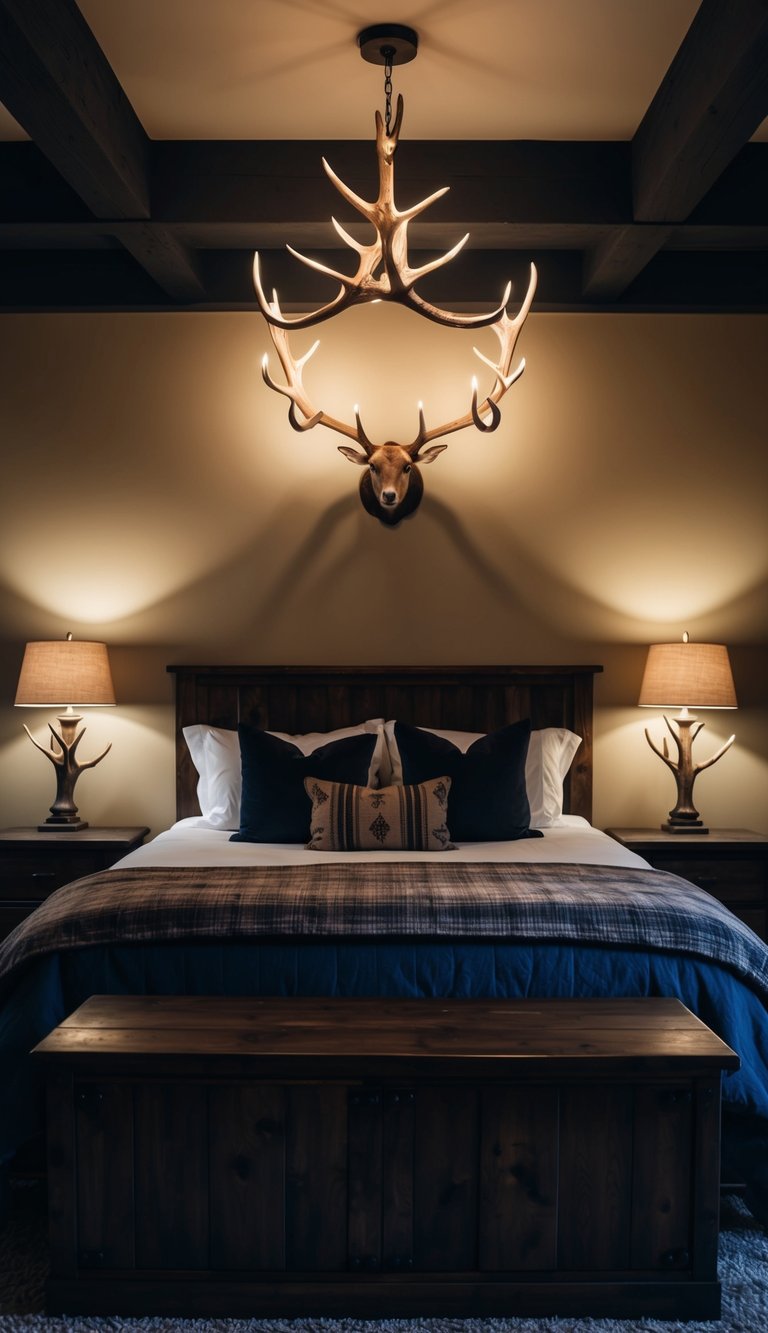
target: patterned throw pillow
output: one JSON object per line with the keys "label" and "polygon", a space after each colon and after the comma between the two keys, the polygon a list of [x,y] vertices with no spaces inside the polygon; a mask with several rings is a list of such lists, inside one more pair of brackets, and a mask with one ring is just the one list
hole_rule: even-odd
{"label": "patterned throw pillow", "polygon": [[446,822],[446,810],[451,781],[450,777],[438,777],[422,784],[386,787],[377,789],[332,781],[310,776],[305,779],[305,789],[312,803],[312,811],[309,849],[322,851],[363,850],[403,850],[442,851],[454,849]]}

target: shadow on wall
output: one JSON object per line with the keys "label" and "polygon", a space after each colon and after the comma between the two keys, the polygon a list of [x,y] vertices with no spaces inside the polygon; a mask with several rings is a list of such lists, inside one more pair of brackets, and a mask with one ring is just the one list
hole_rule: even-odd
{"label": "shadow on wall", "polygon": [[[686,627],[694,637],[733,642],[732,626],[738,625],[744,642],[744,627],[762,623],[766,588],[762,582],[735,600],[681,626],[638,621],[575,586],[564,567],[555,573],[518,542],[497,511],[472,499],[473,527],[435,494],[427,495],[418,514],[390,530],[363,512],[356,493],[346,493],[317,512],[304,503],[284,503],[261,522],[257,536],[234,556],[190,583],[179,569],[177,589],[126,618],[86,626],[68,623],[7,588],[0,588],[0,616],[18,635],[13,650],[3,654],[2,689],[12,700],[24,639],[63,636],[70,628],[79,636],[106,639],[112,651],[136,645],[142,657],[182,660],[277,662],[459,662],[596,660],[593,645],[641,644],[674,638]],[[134,668],[148,685],[150,670],[136,662]]]}

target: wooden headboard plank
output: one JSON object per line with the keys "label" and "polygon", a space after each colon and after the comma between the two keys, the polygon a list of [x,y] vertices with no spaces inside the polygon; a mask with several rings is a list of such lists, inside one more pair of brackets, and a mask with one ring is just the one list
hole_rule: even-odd
{"label": "wooden headboard plank", "polygon": [[396,718],[417,725],[485,732],[529,716],[534,727],[566,726],[584,738],[565,784],[565,811],[592,819],[592,742],[593,678],[603,667],[590,665],[560,666],[342,667],[280,666],[200,666],[172,665],[167,668],[176,678],[177,819],[200,813],[196,795],[197,776],[181,731],[185,726],[198,723],[234,729],[243,720],[266,729],[289,732],[325,731],[358,723],[370,717]]}

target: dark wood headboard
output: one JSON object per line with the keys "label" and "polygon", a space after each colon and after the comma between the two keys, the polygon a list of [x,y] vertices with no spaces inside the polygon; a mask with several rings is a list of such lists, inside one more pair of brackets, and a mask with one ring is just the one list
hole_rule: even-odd
{"label": "dark wood headboard", "polygon": [[299,666],[198,666],[172,665],[167,668],[176,678],[177,819],[200,813],[196,795],[197,777],[181,729],[196,722],[233,729],[243,720],[262,728],[292,733],[332,730],[374,717],[395,718],[417,725],[485,732],[529,716],[533,727],[566,726],[584,738],[565,783],[564,811],[592,819],[592,744],[593,678],[602,666],[319,667]]}

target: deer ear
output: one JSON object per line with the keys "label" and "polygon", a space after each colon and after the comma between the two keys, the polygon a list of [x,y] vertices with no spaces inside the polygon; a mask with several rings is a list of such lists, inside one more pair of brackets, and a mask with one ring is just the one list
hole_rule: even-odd
{"label": "deer ear", "polygon": [[440,453],[447,449],[448,445],[443,444],[434,445],[417,454],[413,460],[419,464],[430,463],[436,459]]}
{"label": "deer ear", "polygon": [[368,459],[366,455],[349,446],[337,446],[339,451],[350,461],[362,466],[368,464]]}

